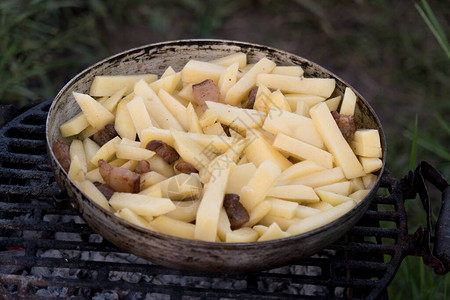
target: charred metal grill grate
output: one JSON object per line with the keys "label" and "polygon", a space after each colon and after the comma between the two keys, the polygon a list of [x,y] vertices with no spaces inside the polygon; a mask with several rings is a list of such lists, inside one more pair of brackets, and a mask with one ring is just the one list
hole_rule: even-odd
{"label": "charred metal grill grate", "polygon": [[[66,196],[59,191],[48,162],[45,143],[45,119],[51,102],[44,102],[33,107],[7,123],[0,131],[0,294],[8,298],[22,298],[31,299],[45,297],[83,299],[88,298],[107,299],[272,299],[387,298],[385,290],[399,266],[407,248],[408,237],[402,196],[390,194],[377,196],[362,220],[343,238],[318,254],[292,265],[268,271],[230,276],[226,275],[214,275],[170,269],[149,262],[126,253],[104,240],[90,229],[65,200]],[[396,181],[391,178],[382,184],[390,189]]]}

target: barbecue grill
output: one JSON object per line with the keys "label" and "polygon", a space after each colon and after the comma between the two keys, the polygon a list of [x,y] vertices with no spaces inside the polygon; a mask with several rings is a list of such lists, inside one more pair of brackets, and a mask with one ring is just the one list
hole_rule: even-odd
{"label": "barbecue grill", "polygon": [[[393,178],[387,171],[382,175],[382,184],[369,209],[359,223],[337,242],[309,258],[290,265],[267,271],[230,275],[223,275],[177,270],[163,267],[124,252],[105,240],[90,229],[78,215],[71,201],[55,182],[47,157],[45,135],[45,121],[51,101],[45,101],[15,112],[15,116],[11,117],[14,109],[4,108],[4,115],[8,117],[0,132],[0,298],[15,299],[67,298],[80,299],[178,299],[326,299],[334,298],[351,299],[388,299],[387,287],[406,255],[422,256],[426,264],[434,268],[435,272],[443,274],[449,271],[449,215],[448,202],[443,201],[433,252],[430,247],[431,235],[430,205],[423,179],[427,179],[443,192],[443,199],[450,196],[449,184],[426,162],[402,179]],[[418,193],[427,213],[426,225],[418,229],[415,234],[408,234],[404,200],[415,198]]]}

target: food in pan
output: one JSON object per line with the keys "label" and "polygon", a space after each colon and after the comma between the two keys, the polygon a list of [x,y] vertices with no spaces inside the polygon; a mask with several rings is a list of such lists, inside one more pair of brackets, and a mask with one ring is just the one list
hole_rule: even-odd
{"label": "food in pan", "polygon": [[345,214],[367,195],[377,179],[376,172],[382,167],[380,135],[377,129],[359,128],[353,117],[357,102],[357,95],[348,87],[340,97],[335,90],[335,80],[331,78],[305,78],[300,66],[278,66],[271,60],[263,58],[254,64],[247,64],[245,53],[237,53],[208,62],[191,60],[177,73],[170,65],[159,78],[153,74],[126,76],[96,76],[88,94],[72,93],[82,111],[59,127],[63,138],[54,143],[53,152],[70,177],[89,198],[117,216],[139,226],[179,237],[215,242],[250,242],[277,239],[306,232],[326,224]]}

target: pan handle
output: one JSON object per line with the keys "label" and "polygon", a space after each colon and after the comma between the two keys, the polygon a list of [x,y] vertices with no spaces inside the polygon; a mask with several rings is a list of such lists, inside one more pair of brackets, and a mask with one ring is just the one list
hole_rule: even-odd
{"label": "pan handle", "polygon": [[[428,249],[423,256],[424,262],[433,267],[435,272],[439,274],[444,274],[450,271],[450,186],[446,180],[433,166],[423,160],[414,171],[414,187],[419,195],[427,215],[427,227],[425,230],[425,241],[428,245]],[[425,184],[425,180],[434,185],[442,194],[442,201],[439,216],[436,224],[433,253],[431,253],[430,245],[431,239],[431,230],[432,226],[431,217],[431,205],[429,200],[427,188]]]}

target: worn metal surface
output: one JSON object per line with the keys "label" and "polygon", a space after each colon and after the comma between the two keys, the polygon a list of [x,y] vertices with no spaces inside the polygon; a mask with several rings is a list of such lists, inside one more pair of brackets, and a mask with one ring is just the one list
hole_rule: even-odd
{"label": "worn metal surface", "polygon": [[[370,204],[379,184],[379,179],[369,195],[347,214],[326,225],[306,233],[278,240],[253,243],[218,243],[188,240],[144,229],[117,217],[103,209],[84,195],[68,177],[56,160],[49,147],[49,157],[58,182],[76,201],[82,216],[93,229],[122,249],[159,264],[176,268],[225,273],[232,273],[262,270],[288,264],[301,258],[307,257],[335,241],[351,228],[362,216]],[[72,95],[72,91],[87,92],[94,75],[123,74],[131,74],[147,72],[161,74],[168,65],[179,71],[191,58],[206,61],[240,51],[247,53],[250,64],[265,56],[281,65],[300,65],[304,69],[306,77],[318,77],[335,78],[337,83],[337,92],[342,94],[347,84],[334,74],[306,59],[274,48],[241,42],[214,40],[186,40],[148,45],[127,51],[95,64],[78,75],[65,86],[56,97],[50,109],[47,121],[47,144],[52,145],[60,135],[59,126],[77,113],[79,109]],[[355,91],[359,98],[355,112],[356,119],[363,128],[378,128],[382,137],[383,165],[380,173],[384,170],[386,145],[383,131],[380,122],[365,99]]]}

